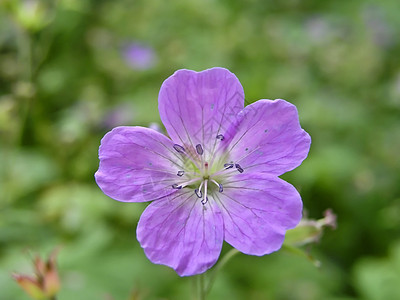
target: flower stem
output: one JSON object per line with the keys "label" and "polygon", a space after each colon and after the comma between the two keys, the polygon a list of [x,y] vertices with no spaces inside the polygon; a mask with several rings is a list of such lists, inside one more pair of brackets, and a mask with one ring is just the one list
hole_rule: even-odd
{"label": "flower stem", "polygon": [[234,256],[239,252],[237,249],[233,248],[228,252],[227,252],[223,258],[220,261],[214,268],[210,274],[209,278],[208,283],[205,287],[204,294],[207,295],[210,291],[212,287],[215,280],[215,278],[220,269]]}
{"label": "flower stem", "polygon": [[17,143],[22,144],[23,137],[25,128],[26,129],[29,116],[33,99],[33,97],[31,89],[33,89],[33,68],[32,45],[32,38],[30,32],[21,27],[18,28],[17,41],[18,53],[19,67],[21,70],[20,78],[19,81],[27,85],[29,94],[25,96],[24,95],[25,99],[20,99],[21,107],[20,126],[17,138]]}
{"label": "flower stem", "polygon": [[205,274],[201,274],[197,276],[197,294],[198,292],[197,300],[205,300],[206,298],[205,280]]}
{"label": "flower stem", "polygon": [[[196,295],[194,299],[197,300],[205,300],[212,287],[216,276],[219,270],[235,255],[240,252],[234,248],[227,252],[217,265],[211,270],[205,273],[198,275],[194,277],[193,286],[194,294]],[[206,282],[206,275],[209,278]]]}

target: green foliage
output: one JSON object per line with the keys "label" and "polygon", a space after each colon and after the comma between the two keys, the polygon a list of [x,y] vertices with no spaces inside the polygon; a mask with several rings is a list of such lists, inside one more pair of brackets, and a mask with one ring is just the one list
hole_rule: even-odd
{"label": "green foliage", "polygon": [[355,276],[355,283],[357,288],[364,299],[378,300],[391,299],[396,299],[400,298],[400,244],[398,242],[393,244],[388,258],[364,258],[357,263],[354,270]]}
{"label": "green foliage", "polygon": [[[46,253],[61,244],[59,268],[63,284],[59,299],[107,299],[109,294],[115,299],[127,299],[132,290],[141,299],[187,299],[190,294],[190,278],[182,279],[166,267],[150,264],[135,238],[135,226],[145,205],[116,202],[103,195],[94,182],[93,175],[98,165],[97,150],[102,136],[113,127],[119,125],[149,125],[159,121],[157,98],[161,83],[178,68],[201,70],[215,66],[226,67],[236,74],[243,84],[248,104],[262,98],[283,98],[298,106],[302,126],[309,132],[313,140],[310,155],[301,167],[283,176],[300,190],[309,218],[319,219],[328,207],[338,216],[338,230],[326,230],[319,243],[305,246],[306,258],[286,250],[263,258],[236,255],[217,277],[210,299],[343,299],[399,299],[396,269],[398,253],[395,236],[399,236],[400,221],[400,122],[400,6],[398,0],[368,1],[323,1],[191,0],[187,1],[127,0],[112,1],[70,0],[47,1],[37,0],[5,0],[0,2],[0,284],[1,298],[7,300],[27,298],[10,277],[12,271],[29,269],[29,259],[24,248]],[[129,66],[123,53],[125,46],[134,42],[152,47],[156,55],[154,65],[147,70]],[[306,256],[322,262],[318,269]]]}

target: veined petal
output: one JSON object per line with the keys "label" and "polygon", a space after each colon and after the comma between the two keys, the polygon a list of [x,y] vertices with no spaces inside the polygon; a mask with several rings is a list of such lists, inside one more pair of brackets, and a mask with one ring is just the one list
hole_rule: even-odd
{"label": "veined petal", "polygon": [[214,193],[213,197],[217,201],[223,215],[225,240],[234,247],[245,254],[256,255],[261,255],[268,254],[277,250],[281,247],[284,239],[285,231],[295,227],[301,219],[302,213],[302,203],[300,195],[293,186],[277,177],[266,174],[242,174],[234,176],[230,182],[225,183],[223,193]]}
{"label": "veined petal", "polygon": [[[210,157],[214,151],[225,132],[236,118],[236,115],[244,108],[244,94],[243,89],[239,81],[235,75],[229,71],[223,68],[213,68],[200,72],[196,72],[189,70],[179,70],[163,82],[159,95],[159,108],[161,119],[171,139],[177,143],[194,150],[199,143],[203,146],[206,158]],[[218,135],[220,139],[216,139]]]}
{"label": "veined petal", "polygon": [[288,102],[280,100],[260,100],[246,107],[238,116],[236,123],[231,127],[227,136],[231,142],[225,147],[228,149],[230,159],[236,163],[239,163],[245,171],[258,172],[263,172],[271,174],[280,175],[297,167],[307,157],[311,142],[310,136],[300,127],[298,113],[296,107]]}
{"label": "veined petal", "polygon": [[214,265],[218,258],[222,247],[223,239],[223,222],[221,214],[217,206],[209,201],[204,206],[191,189],[185,192],[180,192],[158,201],[152,202],[143,213],[138,224],[137,231],[137,237],[147,256],[153,263],[166,265],[174,269],[181,276],[188,276],[202,273]]}
{"label": "veined petal", "polygon": [[171,186],[178,180],[177,171],[182,170],[183,163],[179,154],[174,151],[172,141],[163,135],[153,130],[141,127],[117,127],[105,135],[101,142],[99,153],[100,165],[95,177],[97,183],[104,193],[115,200],[131,202],[139,202],[155,200],[170,194],[176,191]]}

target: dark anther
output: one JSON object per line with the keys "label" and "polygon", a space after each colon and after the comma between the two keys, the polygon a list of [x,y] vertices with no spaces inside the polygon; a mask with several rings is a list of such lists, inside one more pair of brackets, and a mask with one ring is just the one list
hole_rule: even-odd
{"label": "dark anther", "polygon": [[224,163],[224,168],[227,169],[233,168],[234,166],[234,164],[232,163],[226,163],[225,165]]}
{"label": "dark anther", "polygon": [[204,206],[208,201],[208,197],[206,197],[204,201],[204,199],[202,200],[201,201],[201,202]]}
{"label": "dark anther", "polygon": [[235,168],[241,173],[245,172],[244,171],[242,167],[238,164],[235,164]]}
{"label": "dark anther", "polygon": [[196,145],[196,150],[199,155],[202,155],[203,153],[203,149],[201,145],[199,144]]}
{"label": "dark anther", "polygon": [[185,172],[183,171],[178,171],[177,174],[177,176],[181,176],[180,177],[184,175]]}
{"label": "dark anther", "polygon": [[173,184],[172,187],[174,189],[182,189],[182,186],[177,184]]}
{"label": "dark anther", "polygon": [[181,146],[177,144],[174,144],[173,147],[178,153],[184,153],[185,151],[184,147]]}
{"label": "dark anther", "polygon": [[201,190],[195,189],[195,191],[194,191],[196,195],[198,198],[202,198],[202,194]]}
{"label": "dark anther", "polygon": [[223,188],[222,184],[219,184],[219,192],[222,193],[223,192]]}
{"label": "dark anther", "polygon": [[221,134],[219,134],[215,137],[218,139],[222,141],[224,140],[224,136]]}

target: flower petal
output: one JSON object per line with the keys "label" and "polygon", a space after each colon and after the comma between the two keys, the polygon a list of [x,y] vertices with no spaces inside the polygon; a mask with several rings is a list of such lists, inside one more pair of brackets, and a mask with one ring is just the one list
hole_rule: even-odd
{"label": "flower petal", "polygon": [[280,100],[260,100],[246,107],[238,116],[237,122],[230,128],[226,142],[230,157],[233,162],[240,164],[244,171],[259,172],[263,172],[271,174],[280,175],[297,167],[307,157],[311,142],[310,136],[300,127],[298,113],[296,107],[288,102]]}
{"label": "flower petal", "polygon": [[219,205],[223,215],[225,240],[234,247],[245,254],[256,255],[262,255],[270,253],[279,249],[283,243],[285,231],[295,227],[301,219],[302,213],[302,202],[299,194],[293,186],[277,177],[266,174],[242,174],[234,176],[231,181],[224,184],[224,191],[221,193],[214,193],[213,197]]}
{"label": "flower petal", "polygon": [[172,141],[163,135],[153,130],[140,127],[117,127],[105,135],[101,142],[99,150],[100,165],[98,170],[95,175],[96,182],[105,194],[116,200],[122,201],[135,202],[151,201],[168,195],[177,191],[172,188],[172,184],[176,183],[179,178],[176,174],[179,170],[183,170],[182,166],[183,162],[178,153],[174,150]]}
{"label": "flower petal", "polygon": [[236,76],[228,70],[221,68],[213,68],[200,72],[196,72],[189,70],[179,70],[163,82],[159,95],[159,108],[161,119],[171,139],[177,143],[193,150],[197,144],[201,144],[205,150],[206,159],[211,156],[222,137],[235,119],[237,114],[244,108],[244,94],[242,86]]}
{"label": "flower petal", "polygon": [[181,276],[188,276],[202,273],[214,265],[218,258],[222,247],[223,239],[223,223],[221,213],[216,205],[212,205],[210,201],[203,206],[192,190],[183,192],[183,191],[161,200],[153,202],[148,206],[141,216],[137,229],[137,237],[147,256],[153,263],[166,265],[174,269]]}

